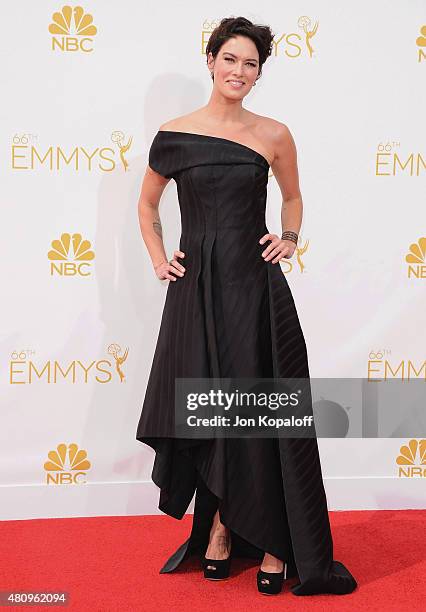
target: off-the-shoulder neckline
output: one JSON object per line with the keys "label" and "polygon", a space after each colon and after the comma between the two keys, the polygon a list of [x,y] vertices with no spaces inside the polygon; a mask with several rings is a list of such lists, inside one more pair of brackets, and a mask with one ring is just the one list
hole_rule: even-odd
{"label": "off-the-shoulder neckline", "polygon": [[239,142],[229,139],[222,137],[208,135],[202,134],[183,131],[171,130],[158,130],[157,134],[158,133],[171,133],[187,135],[192,136],[197,136],[205,138],[209,138],[226,142],[235,144],[249,150],[257,155],[270,167],[271,165],[264,155],[249,146]]}

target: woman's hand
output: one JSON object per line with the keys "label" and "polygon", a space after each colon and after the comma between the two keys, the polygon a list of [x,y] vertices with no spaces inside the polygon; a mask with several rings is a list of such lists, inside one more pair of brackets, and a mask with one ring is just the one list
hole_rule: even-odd
{"label": "woman's hand", "polygon": [[275,234],[267,233],[258,242],[263,245],[266,240],[271,240],[271,242],[262,253],[262,255],[266,262],[272,260],[273,265],[278,262],[283,258],[290,259],[296,249],[296,245],[293,241],[287,240],[281,240],[280,237]]}
{"label": "woman's hand", "polygon": [[170,280],[175,281],[178,279],[172,274],[176,274],[181,277],[184,277],[185,268],[177,261],[176,257],[185,257],[185,254],[181,251],[174,251],[174,255],[173,259],[169,262],[163,262],[154,267],[157,277],[161,280],[169,279]]}

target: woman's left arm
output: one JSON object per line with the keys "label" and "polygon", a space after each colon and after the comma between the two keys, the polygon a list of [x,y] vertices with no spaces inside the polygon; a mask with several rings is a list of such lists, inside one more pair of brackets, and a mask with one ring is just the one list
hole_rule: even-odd
{"label": "woman's left arm", "polygon": [[[289,128],[282,123],[276,122],[273,133],[274,143],[274,157],[271,167],[280,188],[282,195],[281,221],[282,225],[282,232],[289,231],[299,234],[303,213],[303,203],[299,185],[299,176],[297,162],[297,152],[295,143]],[[267,234],[260,239],[262,245],[268,238],[271,242],[262,254],[265,260],[276,264],[281,258],[290,258],[293,254],[297,244],[291,240],[281,238],[274,234]]]}

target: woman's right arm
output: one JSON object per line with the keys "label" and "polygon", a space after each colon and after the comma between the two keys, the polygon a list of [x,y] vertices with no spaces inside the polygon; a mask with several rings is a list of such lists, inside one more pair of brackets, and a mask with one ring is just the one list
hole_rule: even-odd
{"label": "woman's right arm", "polygon": [[159,214],[159,205],[162,194],[169,180],[151,169],[148,164],[142,184],[141,192],[138,204],[138,211],[139,223],[143,239],[150,255],[155,272],[160,280],[166,279],[173,280],[177,280],[173,273],[183,277],[185,269],[176,259],[176,256],[184,257],[184,253],[180,251],[175,251],[174,258],[169,264],[164,247],[161,222]]}

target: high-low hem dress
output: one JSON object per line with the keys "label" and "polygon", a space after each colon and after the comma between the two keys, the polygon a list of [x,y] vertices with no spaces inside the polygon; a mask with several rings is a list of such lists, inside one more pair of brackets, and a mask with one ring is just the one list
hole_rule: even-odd
{"label": "high-low hem dress", "polygon": [[310,378],[306,346],[291,291],[279,265],[265,261],[261,255],[268,243],[259,244],[260,237],[269,232],[265,222],[269,162],[260,153],[245,145],[225,138],[192,133],[161,130],[154,137],[149,153],[149,166],[163,176],[176,181],[181,217],[181,234],[179,247],[186,255],[181,261],[186,270],[184,276],[169,282],[155,351],[135,438],[156,450],[151,480],[160,488],[159,510],[179,520],[183,517],[195,493],[194,515],[190,535],[161,567],[160,573],[172,572],[193,555],[204,556],[214,513],[219,509],[221,522],[231,530],[232,555],[262,560],[265,551],[287,563],[287,578],[297,576],[298,582],[290,589],[295,596],[322,593],[347,594],[357,587],[356,579],[341,562],[333,560],[333,544],[316,438],[235,438],[187,439],[174,437],[175,378]]}

